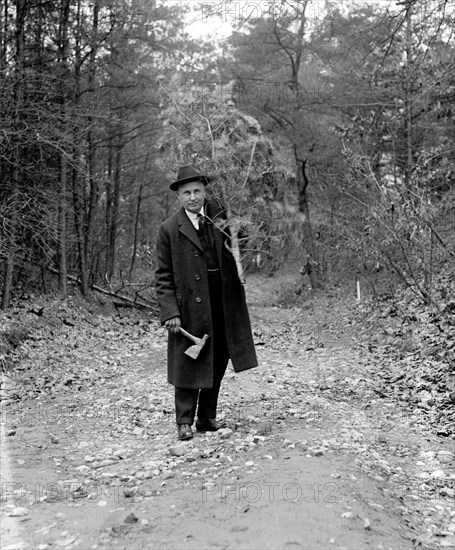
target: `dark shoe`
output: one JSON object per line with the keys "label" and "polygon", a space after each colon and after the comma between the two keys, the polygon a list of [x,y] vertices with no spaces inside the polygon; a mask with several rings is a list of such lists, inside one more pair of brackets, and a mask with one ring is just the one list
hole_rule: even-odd
{"label": "dark shoe", "polygon": [[197,432],[216,431],[220,429],[221,427],[218,422],[214,419],[210,418],[206,419],[198,419],[196,422],[196,428]]}
{"label": "dark shoe", "polygon": [[193,438],[193,432],[190,425],[186,424],[179,424],[178,427],[178,439],[181,440],[188,440],[192,438]]}

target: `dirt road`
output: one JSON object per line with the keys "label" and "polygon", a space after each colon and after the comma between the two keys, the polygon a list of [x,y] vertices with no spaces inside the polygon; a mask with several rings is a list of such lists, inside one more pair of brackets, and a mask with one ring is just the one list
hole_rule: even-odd
{"label": "dirt road", "polygon": [[[251,310],[261,367],[236,376],[230,369],[223,384],[220,407],[226,428],[214,434],[197,434],[190,442],[178,443],[174,423],[172,390],[165,378],[165,333],[156,321],[134,324],[114,322],[110,317],[93,316],[89,327],[63,325],[56,328],[53,347],[44,348],[35,342],[24,356],[22,373],[7,379],[6,401],[2,407],[2,550],[59,548],[92,549],[216,548],[397,549],[453,547],[453,443],[433,436],[417,418],[372,392],[368,378],[369,355],[359,343],[358,330],[349,324],[349,314],[341,303],[325,302],[306,308],[280,308],[251,292]],[[32,369],[48,373],[50,364],[60,378],[57,354],[70,363],[79,376],[62,382],[62,391],[45,391],[14,401],[14,386],[24,383]]]}

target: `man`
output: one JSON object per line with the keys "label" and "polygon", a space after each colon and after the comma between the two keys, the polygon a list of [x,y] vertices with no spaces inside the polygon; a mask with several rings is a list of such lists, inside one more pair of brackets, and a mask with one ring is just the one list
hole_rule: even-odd
{"label": "man", "polygon": [[[216,418],[219,389],[230,358],[235,372],[243,371],[258,366],[243,287],[239,279],[234,259],[226,245],[230,243],[224,231],[217,227],[216,222],[225,219],[225,213],[219,201],[207,201],[205,187],[211,179],[198,173],[192,165],[179,166],[177,180],[170,185],[170,189],[176,192],[181,208],[160,225],[157,246],[156,292],[160,308],[160,321],[168,330],[168,382],[175,387],[176,422],[180,441],[193,438],[192,426],[197,412],[196,430],[200,432],[219,430]],[[183,353],[193,343],[180,332],[180,326],[199,338],[208,333],[209,337],[196,360]]]}

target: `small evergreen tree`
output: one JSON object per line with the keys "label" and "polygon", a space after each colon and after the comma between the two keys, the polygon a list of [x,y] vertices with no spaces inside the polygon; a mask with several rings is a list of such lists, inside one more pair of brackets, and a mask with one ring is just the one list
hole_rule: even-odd
{"label": "small evergreen tree", "polygon": [[169,179],[173,179],[177,165],[194,164],[198,170],[212,177],[212,192],[215,198],[219,198],[226,208],[227,222],[217,223],[219,229],[229,234],[231,250],[235,258],[240,279],[244,282],[243,261],[246,253],[251,260],[265,254],[272,257],[285,247],[290,228],[291,210],[286,197],[285,184],[288,177],[269,139],[265,137],[257,120],[236,108],[225,88],[215,87],[211,90],[196,88],[189,90],[177,91],[183,87],[177,82],[172,82],[170,87],[164,90],[168,106],[162,113],[163,129],[160,146],[162,168],[169,173]]}

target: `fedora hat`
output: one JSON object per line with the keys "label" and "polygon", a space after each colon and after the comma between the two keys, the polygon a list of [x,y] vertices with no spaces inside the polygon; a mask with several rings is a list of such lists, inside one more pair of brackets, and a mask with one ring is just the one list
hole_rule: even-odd
{"label": "fedora hat", "polygon": [[176,191],[179,185],[193,181],[201,181],[205,186],[210,182],[210,178],[204,175],[199,174],[196,170],[193,165],[189,164],[184,166],[179,166],[177,174],[177,179],[169,185],[170,189]]}

